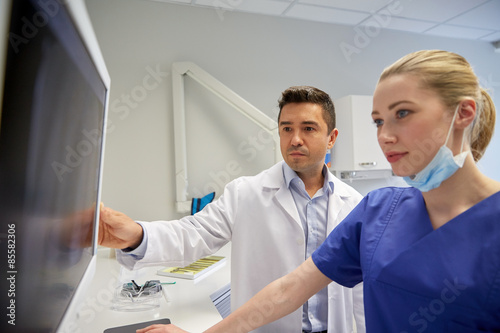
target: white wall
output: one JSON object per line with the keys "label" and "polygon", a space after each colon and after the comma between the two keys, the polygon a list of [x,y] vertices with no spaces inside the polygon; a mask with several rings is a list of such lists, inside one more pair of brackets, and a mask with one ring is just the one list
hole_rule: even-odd
{"label": "white wall", "polygon": [[[270,17],[140,0],[87,0],[88,9],[112,80],[110,118],[111,126],[107,141],[103,188],[103,200],[105,204],[128,214],[133,218],[147,220],[176,218],[182,215],[175,212],[174,163],[172,112],[172,91],[170,67],[174,61],[192,61],[210,73],[265,113],[275,119],[277,114],[277,100],[282,91],[291,85],[313,85],[328,92],[333,99],[352,94],[371,94],[382,69],[405,54],[420,49],[444,49],[464,55],[473,65],[484,86],[491,89],[496,104],[500,106],[500,56],[489,43],[427,36],[393,31],[382,31],[368,40],[347,60],[339,46],[344,43],[355,46],[357,33],[352,27]],[[186,87],[188,120],[189,190],[193,195],[215,188],[219,195],[225,178],[254,174],[274,163],[269,145],[264,148],[258,130],[238,115],[233,115],[226,106],[206,92],[196,83],[188,80]],[[480,165],[484,172],[491,177],[500,180],[500,139],[498,132]],[[359,183],[353,184],[363,192],[373,187],[386,185],[387,181]],[[159,72],[159,76],[152,76],[150,72]]]}

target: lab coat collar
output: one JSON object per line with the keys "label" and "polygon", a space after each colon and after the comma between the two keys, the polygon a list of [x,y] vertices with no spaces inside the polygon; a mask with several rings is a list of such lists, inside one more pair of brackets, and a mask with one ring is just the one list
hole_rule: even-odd
{"label": "lab coat collar", "polygon": [[[283,165],[286,164],[284,161],[280,161],[265,171],[265,175],[262,183],[264,187],[271,189],[277,189],[287,185],[283,173]],[[349,186],[345,184],[331,173],[325,165],[325,168],[330,189],[329,190],[333,192],[337,195],[341,197],[348,197],[352,196],[352,191]]]}
{"label": "lab coat collar", "polygon": [[[262,182],[263,187],[272,190],[276,191],[275,196],[278,202],[289,215],[294,219],[298,226],[302,229],[302,224],[291,193],[287,186],[284,175],[284,166],[285,162],[281,161],[265,171],[263,175]],[[354,190],[337,178],[326,168],[328,183],[331,183],[330,188],[333,192],[329,197],[329,206],[327,228],[328,234],[336,226],[339,212],[342,211],[345,204],[345,199],[348,198],[353,197]]]}
{"label": "lab coat collar", "polygon": [[271,189],[277,189],[282,187],[285,186],[285,181],[283,175],[283,167],[284,161],[280,161],[265,171],[265,176],[263,177],[263,181],[262,183],[264,187]]}
{"label": "lab coat collar", "polygon": [[[333,192],[334,187],[333,176],[329,171],[328,173],[328,168],[324,164],[322,171],[322,173],[324,177],[323,189],[324,193],[332,194]],[[285,163],[282,164],[283,170],[284,180],[286,185],[288,189],[290,189],[291,183],[296,179],[300,179],[296,172],[290,167]]]}

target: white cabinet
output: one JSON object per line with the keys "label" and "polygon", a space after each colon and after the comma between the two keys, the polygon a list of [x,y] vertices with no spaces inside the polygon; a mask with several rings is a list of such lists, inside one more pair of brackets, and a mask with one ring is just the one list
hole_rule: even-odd
{"label": "white cabinet", "polygon": [[380,148],[377,139],[377,130],[371,116],[372,108],[372,96],[356,95],[350,95],[334,101],[336,113],[336,121],[339,134],[332,151],[332,165],[331,170],[335,172],[338,177],[345,179],[378,178],[383,178],[391,174],[391,168]]}

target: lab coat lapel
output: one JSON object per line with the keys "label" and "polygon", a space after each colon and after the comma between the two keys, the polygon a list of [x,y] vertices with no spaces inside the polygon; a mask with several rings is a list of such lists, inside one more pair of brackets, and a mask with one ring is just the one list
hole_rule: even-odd
{"label": "lab coat lapel", "polygon": [[341,221],[338,220],[340,212],[344,211],[343,210],[343,207],[345,204],[344,200],[341,200],[340,196],[336,193],[330,195],[328,203],[328,209],[327,232],[327,236]]}
{"label": "lab coat lapel", "polygon": [[302,230],[302,224],[301,224],[299,215],[292,195],[290,191],[284,183],[283,186],[279,188],[277,192],[275,197],[277,201],[281,206],[293,219],[301,228]]}
{"label": "lab coat lapel", "polygon": [[284,180],[283,171],[283,161],[270,168],[266,178],[263,183],[263,186],[276,191],[275,195],[275,199],[279,205],[300,227],[302,230],[302,225],[300,219],[293,197],[290,191],[287,187]]}

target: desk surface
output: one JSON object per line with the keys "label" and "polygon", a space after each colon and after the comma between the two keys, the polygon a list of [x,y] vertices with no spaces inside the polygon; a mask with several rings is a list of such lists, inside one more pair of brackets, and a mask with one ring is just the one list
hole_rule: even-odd
{"label": "desk surface", "polygon": [[[221,320],[221,316],[210,299],[210,295],[230,282],[230,247],[227,245],[215,254],[225,256],[229,258],[224,265],[217,270],[195,280],[190,280],[160,276],[155,272],[164,266],[143,268],[136,271],[129,271],[121,267],[115,258],[110,257],[110,249],[99,249],[97,257],[97,265],[95,274],[89,291],[81,305],[76,331],[84,332],[101,333],[107,328],[164,318],[169,318],[172,323],[190,332],[201,332]],[[141,285],[148,280],[159,280],[163,282],[177,282],[173,285],[163,285],[167,295],[159,300],[160,306],[154,309],[142,311],[118,311],[112,309],[114,290],[124,282],[130,282],[131,278]]]}

